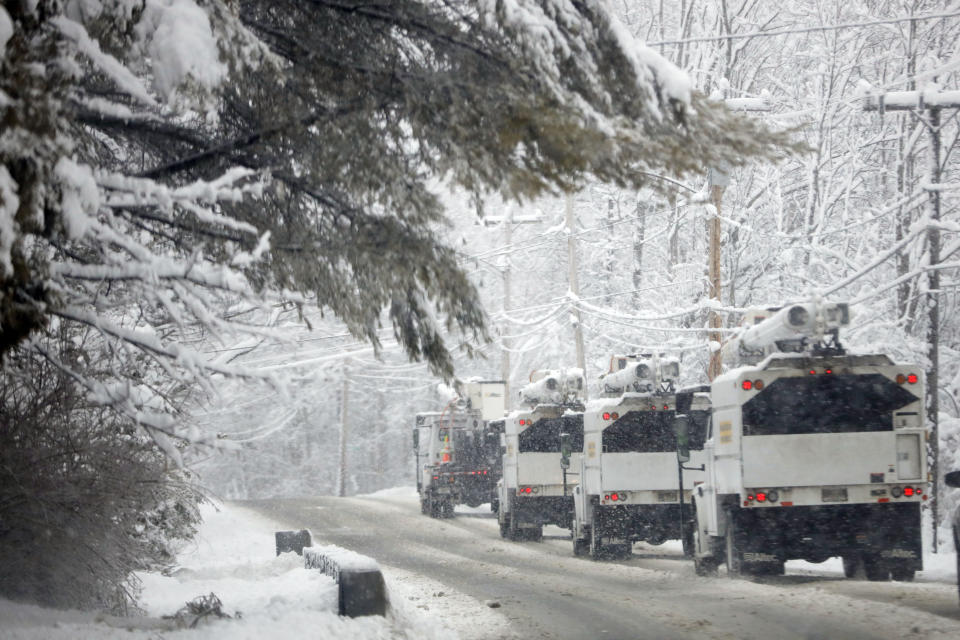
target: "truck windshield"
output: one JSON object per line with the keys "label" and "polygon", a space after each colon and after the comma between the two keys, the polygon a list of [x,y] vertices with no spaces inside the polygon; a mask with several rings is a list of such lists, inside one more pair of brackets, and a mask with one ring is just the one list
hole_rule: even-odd
{"label": "truck windshield", "polygon": [[583,445],[583,418],[580,414],[540,420],[519,434],[519,453],[544,452],[560,452],[560,432],[571,433],[571,447],[573,451],[582,451]]}
{"label": "truck windshield", "polygon": [[776,380],[742,406],[743,435],[769,435],[893,431],[892,412],[918,400],[910,391],[879,374],[862,375],[824,375],[782,378]]}
{"label": "truck windshield", "polygon": [[[674,411],[634,411],[626,414],[604,430],[602,436],[603,451],[609,453],[638,452],[646,453],[661,452],[675,452],[677,445],[673,425]],[[702,451],[706,433],[708,412],[694,411],[689,414],[690,418],[689,441],[691,449]]]}

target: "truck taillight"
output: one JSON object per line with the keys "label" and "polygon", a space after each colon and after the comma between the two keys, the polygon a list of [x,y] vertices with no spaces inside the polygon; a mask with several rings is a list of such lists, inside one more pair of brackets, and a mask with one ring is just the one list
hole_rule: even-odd
{"label": "truck taillight", "polygon": [[912,384],[916,384],[919,379],[917,374],[912,373],[908,374],[898,374],[896,377],[896,382],[901,385],[907,383]]}
{"label": "truck taillight", "polygon": [[765,502],[767,499],[767,494],[763,492],[757,492],[756,496],[756,500],[759,502]]}
{"label": "truck taillight", "polygon": [[744,380],[741,384],[742,390],[749,390],[754,389],[758,391],[764,389],[764,384],[763,380],[758,379],[753,381],[749,380]]}
{"label": "truck taillight", "polygon": [[905,496],[910,497],[914,495],[914,491],[913,487],[908,487],[903,488],[903,492]]}

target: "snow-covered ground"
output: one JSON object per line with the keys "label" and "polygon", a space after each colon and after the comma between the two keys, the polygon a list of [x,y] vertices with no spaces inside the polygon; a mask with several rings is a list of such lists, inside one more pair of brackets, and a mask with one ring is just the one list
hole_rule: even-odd
{"label": "snow-covered ground", "polygon": [[[73,611],[57,611],[0,599],[0,640],[145,640],[160,637],[173,639],[238,640],[278,637],[289,638],[314,637],[357,640],[399,638],[468,640],[475,637],[478,621],[488,634],[491,629],[500,629],[500,635],[507,635],[507,620],[483,604],[422,576],[382,566],[390,599],[390,614],[385,618],[375,616],[353,619],[336,615],[337,593],[333,580],[318,571],[304,569],[302,557],[289,553],[276,558],[274,532],[285,527],[236,505],[205,506],[204,521],[199,536],[178,556],[178,567],[168,575],[149,573],[139,575],[143,585],[141,604],[148,616],[144,618],[123,618]],[[188,600],[214,592],[232,619],[203,620],[195,629],[169,630],[170,622],[161,617],[177,612]]]}

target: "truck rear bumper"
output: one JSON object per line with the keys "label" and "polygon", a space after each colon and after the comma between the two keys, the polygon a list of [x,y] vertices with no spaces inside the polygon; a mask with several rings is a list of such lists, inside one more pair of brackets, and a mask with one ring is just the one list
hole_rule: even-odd
{"label": "truck rear bumper", "polygon": [[869,504],[751,509],[738,509],[735,514],[738,545],[745,553],[753,553],[757,557],[775,557],[780,560],[799,559],[820,562],[830,557],[859,554],[874,554],[912,569],[922,570],[921,523],[919,503],[896,504]]}

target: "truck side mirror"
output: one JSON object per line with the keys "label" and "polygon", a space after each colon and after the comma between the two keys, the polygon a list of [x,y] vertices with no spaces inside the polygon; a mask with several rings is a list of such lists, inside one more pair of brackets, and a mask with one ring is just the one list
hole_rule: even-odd
{"label": "truck side mirror", "polygon": [[955,488],[960,488],[960,470],[956,470],[945,474],[944,479],[945,485]]}
{"label": "truck side mirror", "polygon": [[568,469],[570,465],[570,457],[572,450],[570,441],[571,437],[569,433],[560,433],[561,464],[562,469]]}
{"label": "truck side mirror", "polygon": [[689,419],[687,415],[676,415],[673,421],[673,427],[676,435],[677,449],[677,454],[678,462],[683,463],[690,461],[689,434]]}

